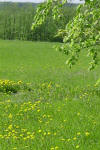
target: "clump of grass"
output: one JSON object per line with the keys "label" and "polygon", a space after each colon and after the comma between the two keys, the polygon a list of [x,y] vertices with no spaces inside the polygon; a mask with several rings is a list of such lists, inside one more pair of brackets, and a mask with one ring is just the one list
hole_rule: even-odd
{"label": "clump of grass", "polygon": [[28,87],[29,86],[21,81],[22,80],[15,82],[16,81],[6,80],[0,80],[0,92],[7,93],[16,93],[21,90],[27,90],[25,89],[30,90],[32,90]]}

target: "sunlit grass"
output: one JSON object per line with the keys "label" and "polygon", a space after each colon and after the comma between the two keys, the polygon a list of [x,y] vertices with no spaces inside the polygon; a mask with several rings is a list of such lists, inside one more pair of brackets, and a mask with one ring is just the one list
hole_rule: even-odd
{"label": "sunlit grass", "polygon": [[100,74],[99,66],[95,71],[89,72],[87,71],[88,67],[88,61],[82,61],[86,58],[82,53],[79,61],[77,66],[74,66],[72,70],[65,66],[66,56],[60,53],[55,51],[52,47],[55,43],[36,42],[6,41],[0,41],[0,72],[1,86],[9,85],[14,88],[12,85],[12,83],[19,85],[21,84],[29,88],[27,91],[25,88],[20,89],[16,92],[0,92],[0,149],[3,150],[15,150],[13,149],[22,150],[73,150],[77,149],[82,150],[99,150],[100,146],[100,136],[99,132],[100,126],[100,89],[99,85],[95,86],[96,81]]}

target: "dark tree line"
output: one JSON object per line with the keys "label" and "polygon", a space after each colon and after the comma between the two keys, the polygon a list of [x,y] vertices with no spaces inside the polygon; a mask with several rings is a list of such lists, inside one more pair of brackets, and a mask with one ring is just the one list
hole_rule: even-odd
{"label": "dark tree line", "polygon": [[63,28],[65,25],[67,23],[72,19],[75,14],[76,10],[76,6],[64,6],[64,14],[65,18],[62,20],[58,22],[54,21],[51,16],[52,15],[49,15],[44,23],[38,28],[35,29],[37,30],[32,31],[31,28],[33,21],[34,15],[35,17],[36,7],[38,6],[31,4],[25,4],[21,6],[19,3],[6,3],[1,6],[3,7],[0,7],[0,39],[5,39],[12,40],[16,39],[21,40],[28,40],[35,41],[33,40],[48,41],[62,41],[62,38],[60,37],[55,37],[55,35],[57,31],[59,28]]}

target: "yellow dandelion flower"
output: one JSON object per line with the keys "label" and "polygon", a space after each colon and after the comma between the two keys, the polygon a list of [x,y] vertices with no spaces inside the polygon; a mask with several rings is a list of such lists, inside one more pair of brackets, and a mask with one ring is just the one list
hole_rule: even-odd
{"label": "yellow dandelion flower", "polygon": [[71,139],[69,139],[71,138],[67,139],[68,143]]}
{"label": "yellow dandelion flower", "polygon": [[51,84],[52,83],[48,84],[48,88],[51,88]]}
{"label": "yellow dandelion flower", "polygon": [[12,129],[12,125],[9,125],[8,128],[10,131]]}
{"label": "yellow dandelion flower", "polygon": [[66,122],[66,120],[63,121]]}
{"label": "yellow dandelion flower", "polygon": [[31,138],[29,137],[31,136],[27,136],[27,139]]}
{"label": "yellow dandelion flower", "polygon": [[80,148],[79,147],[79,145],[76,145],[76,149]]}
{"label": "yellow dandelion flower", "polygon": [[63,139],[62,137],[61,141],[65,141],[64,137]]}
{"label": "yellow dandelion flower", "polygon": [[56,133],[55,131],[54,135],[58,134]]}
{"label": "yellow dandelion flower", "polygon": [[53,146],[50,150],[54,150]]}
{"label": "yellow dandelion flower", "polygon": [[58,149],[60,147],[56,146],[55,149]]}
{"label": "yellow dandelion flower", "polygon": [[21,79],[19,82],[18,80],[18,84],[21,84],[22,83]]}
{"label": "yellow dandelion flower", "polygon": [[3,138],[3,135],[0,135],[0,138]]}
{"label": "yellow dandelion flower", "polygon": [[10,113],[8,117],[9,119],[13,119],[11,118],[13,117],[11,113]]}
{"label": "yellow dandelion flower", "polygon": [[38,109],[37,112],[40,112],[40,109]]}
{"label": "yellow dandelion flower", "polygon": [[76,140],[78,138],[74,137],[73,140]]}
{"label": "yellow dandelion flower", "polygon": [[15,136],[12,137],[15,139],[17,139],[17,137]]}
{"label": "yellow dandelion flower", "polygon": [[46,132],[44,132],[44,135],[46,135]]}
{"label": "yellow dandelion flower", "polygon": [[43,123],[41,122],[43,121],[39,120],[40,123]]}
{"label": "yellow dandelion flower", "polygon": [[30,135],[31,139],[34,139],[35,137],[31,135],[31,137]]}
{"label": "yellow dandelion flower", "polygon": [[82,133],[78,132],[77,135],[80,135]]}
{"label": "yellow dandelion flower", "polygon": [[24,131],[25,133],[26,129],[21,129],[23,133]]}
{"label": "yellow dandelion flower", "polygon": [[40,133],[43,131],[41,130],[37,131]]}
{"label": "yellow dandelion flower", "polygon": [[7,100],[8,103],[12,101],[11,100]]}
{"label": "yellow dandelion flower", "polygon": [[52,133],[48,132],[48,136],[49,135]]}
{"label": "yellow dandelion flower", "polygon": [[88,136],[91,134],[89,132],[85,132],[85,135]]}
{"label": "yellow dandelion flower", "polygon": [[37,105],[38,104],[42,101],[37,101]]}
{"label": "yellow dandelion flower", "polygon": [[23,134],[20,134],[21,137],[23,137]]}
{"label": "yellow dandelion flower", "polygon": [[47,116],[44,114],[43,117],[44,118]]}
{"label": "yellow dandelion flower", "polygon": [[80,112],[78,112],[77,115],[80,116]]}
{"label": "yellow dandelion flower", "polygon": [[19,126],[16,126],[16,128],[19,128]]}
{"label": "yellow dandelion flower", "polygon": [[[27,112],[28,109],[27,108],[23,110],[25,111],[23,112]],[[21,115],[21,114],[20,113],[20,115]]]}
{"label": "yellow dandelion flower", "polygon": [[13,134],[15,131],[16,130],[12,130]]}
{"label": "yellow dandelion flower", "polygon": [[28,136],[30,133],[31,132],[27,132]]}

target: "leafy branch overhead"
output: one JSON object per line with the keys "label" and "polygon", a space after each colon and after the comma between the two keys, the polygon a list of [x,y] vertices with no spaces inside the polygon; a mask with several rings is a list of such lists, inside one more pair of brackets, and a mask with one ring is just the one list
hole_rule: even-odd
{"label": "leafy branch overhead", "polygon": [[[65,26],[65,29],[60,29],[57,34],[57,36],[62,35],[63,39],[63,44],[59,47],[60,51],[64,52],[65,54],[69,56],[68,60],[66,62],[70,67],[76,63],[79,57],[80,51],[84,49],[85,48],[87,48],[88,52],[88,56],[91,56],[91,60],[89,68],[90,70],[95,68],[96,64],[98,64],[98,58],[97,60],[98,53],[98,49],[95,48],[95,45],[99,45],[100,43],[100,1],[98,0],[86,0],[85,3],[86,4],[79,5],[77,8],[77,13],[75,17]],[[66,1],[67,0],[48,0],[48,1],[42,4],[37,8],[37,12],[34,18],[34,23],[33,21],[32,28],[33,30],[44,23],[50,12],[52,15],[53,19],[57,21],[61,21],[62,18],[63,20],[63,6],[65,5]],[[69,50],[68,48],[69,45]]]}
{"label": "leafy branch overhead", "polygon": [[39,5],[37,9],[36,14],[34,18],[34,21],[32,25],[32,29],[34,29],[41,25],[46,19],[51,12],[52,14],[53,19],[57,20],[62,17],[63,17],[63,12],[62,14],[63,10],[63,6],[66,2],[66,0],[47,0],[47,2],[43,2],[45,3]]}

